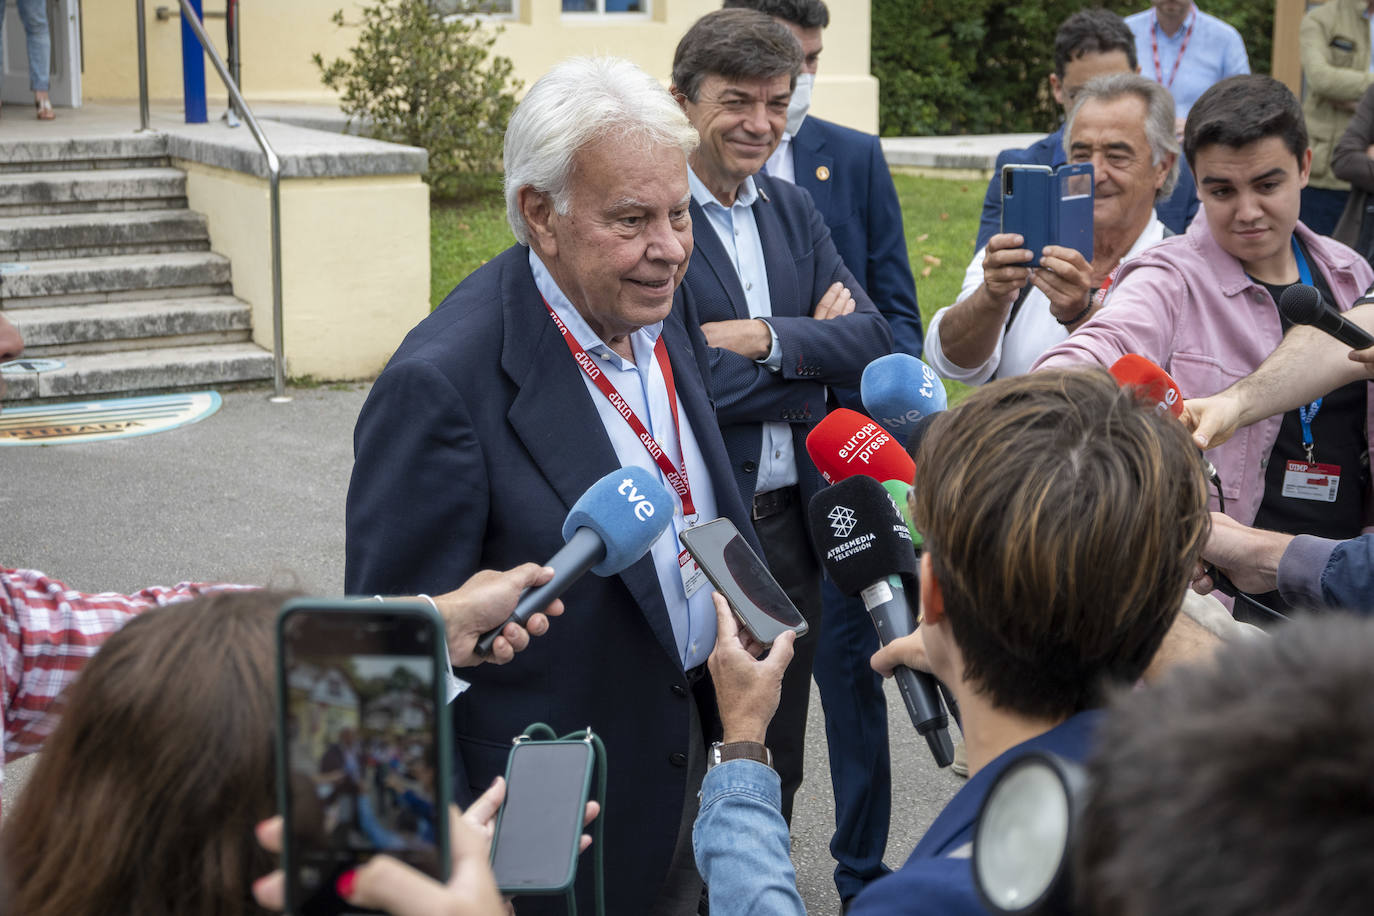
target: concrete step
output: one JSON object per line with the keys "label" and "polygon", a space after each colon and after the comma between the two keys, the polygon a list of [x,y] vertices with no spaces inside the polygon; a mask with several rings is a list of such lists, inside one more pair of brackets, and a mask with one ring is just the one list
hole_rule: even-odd
{"label": "concrete step", "polygon": [[102,137],[11,140],[0,147],[0,173],[71,170],[144,168],[168,165],[166,136],[149,132],[145,134],[122,134]]}
{"label": "concrete step", "polygon": [[243,341],[250,339],[251,315],[248,304],[232,297],[218,296],[186,299],[168,299],[15,310],[5,312],[25,339],[25,356],[46,357],[81,353],[188,346]]}
{"label": "concrete step", "polygon": [[8,309],[78,305],[87,303],[230,294],[230,262],[212,251],[47,260],[23,264],[0,265],[0,307]]}
{"label": "concrete step", "polygon": [[273,377],[272,357],[269,352],[251,343],[224,344],[99,353],[75,354],[64,358],[66,365],[62,369],[34,374],[7,373],[6,403],[56,398],[75,398],[114,393],[141,393],[210,386],[222,386],[267,381]]}
{"label": "concrete step", "polygon": [[171,209],[185,206],[185,173],[177,168],[103,169],[76,171],[37,171],[0,174],[0,216],[18,216],[114,209]]}
{"label": "concrete step", "polygon": [[0,262],[25,262],[37,260],[175,251],[209,250],[209,239],[205,216],[185,209],[99,213],[76,213],[0,218]]}

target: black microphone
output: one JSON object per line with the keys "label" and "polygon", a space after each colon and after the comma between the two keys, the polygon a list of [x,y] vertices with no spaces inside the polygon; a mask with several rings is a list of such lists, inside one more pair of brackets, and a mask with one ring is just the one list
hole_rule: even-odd
{"label": "black microphone", "polygon": [[1282,315],[1294,324],[1311,325],[1334,337],[1353,349],[1360,350],[1374,346],[1374,337],[1347,319],[1339,311],[1329,304],[1315,287],[1305,284],[1296,284],[1289,287],[1282,293],[1278,306]]}
{"label": "black microphone", "polygon": [[[906,593],[906,581],[916,581],[917,568],[913,544],[906,522],[884,486],[868,476],[855,475],[818,492],[811,500],[808,513],[813,542],[817,545],[825,570],[843,594],[861,596],[884,645],[915,631],[916,623]],[[953,745],[948,732],[948,718],[941,703],[936,677],[901,666],[893,674],[915,728],[925,737],[938,766],[944,767],[953,762]]]}

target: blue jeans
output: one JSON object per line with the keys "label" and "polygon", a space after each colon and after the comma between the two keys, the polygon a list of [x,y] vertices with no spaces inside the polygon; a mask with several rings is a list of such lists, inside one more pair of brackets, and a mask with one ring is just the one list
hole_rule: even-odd
{"label": "blue jeans", "polygon": [[[49,90],[51,42],[46,12],[46,0],[16,0],[19,13],[26,35],[30,89],[36,92]],[[3,25],[7,0],[0,0],[0,39],[3,39]],[[0,40],[0,60],[3,58],[3,41]]]}

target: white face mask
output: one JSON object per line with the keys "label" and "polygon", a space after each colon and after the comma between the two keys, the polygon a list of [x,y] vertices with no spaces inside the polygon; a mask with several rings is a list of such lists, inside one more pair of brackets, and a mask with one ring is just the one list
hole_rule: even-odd
{"label": "white face mask", "polygon": [[790,136],[795,136],[799,130],[809,110],[814,82],[814,74],[806,73],[800,73],[796,80],[796,84],[789,102],[787,113],[786,131]]}

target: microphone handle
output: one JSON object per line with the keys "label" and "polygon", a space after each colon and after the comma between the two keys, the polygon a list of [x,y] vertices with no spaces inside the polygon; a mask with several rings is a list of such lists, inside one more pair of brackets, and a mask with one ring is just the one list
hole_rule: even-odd
{"label": "microphone handle", "polygon": [[1336,338],[1353,349],[1360,350],[1374,346],[1374,337],[1352,322],[1334,309],[1326,305],[1315,323],[1319,329]]}
{"label": "microphone handle", "polygon": [[581,526],[545,565],[554,568],[554,574],[550,581],[540,586],[528,588],[522,593],[512,614],[501,624],[483,634],[476,644],[476,651],[483,656],[490,655],[494,641],[507,624],[513,621],[524,626],[532,615],[544,609],[578,579],[606,556],[606,546],[600,535],[591,528]]}
{"label": "microphone handle", "polygon": [[[948,718],[941,704],[937,680],[933,675],[900,665],[894,672],[894,677],[911,719],[919,734],[925,736],[938,766],[944,767],[953,762],[953,745],[948,733]],[[861,596],[877,629],[881,644],[886,645],[894,639],[914,633],[916,626],[900,575],[891,575],[862,591]]]}

